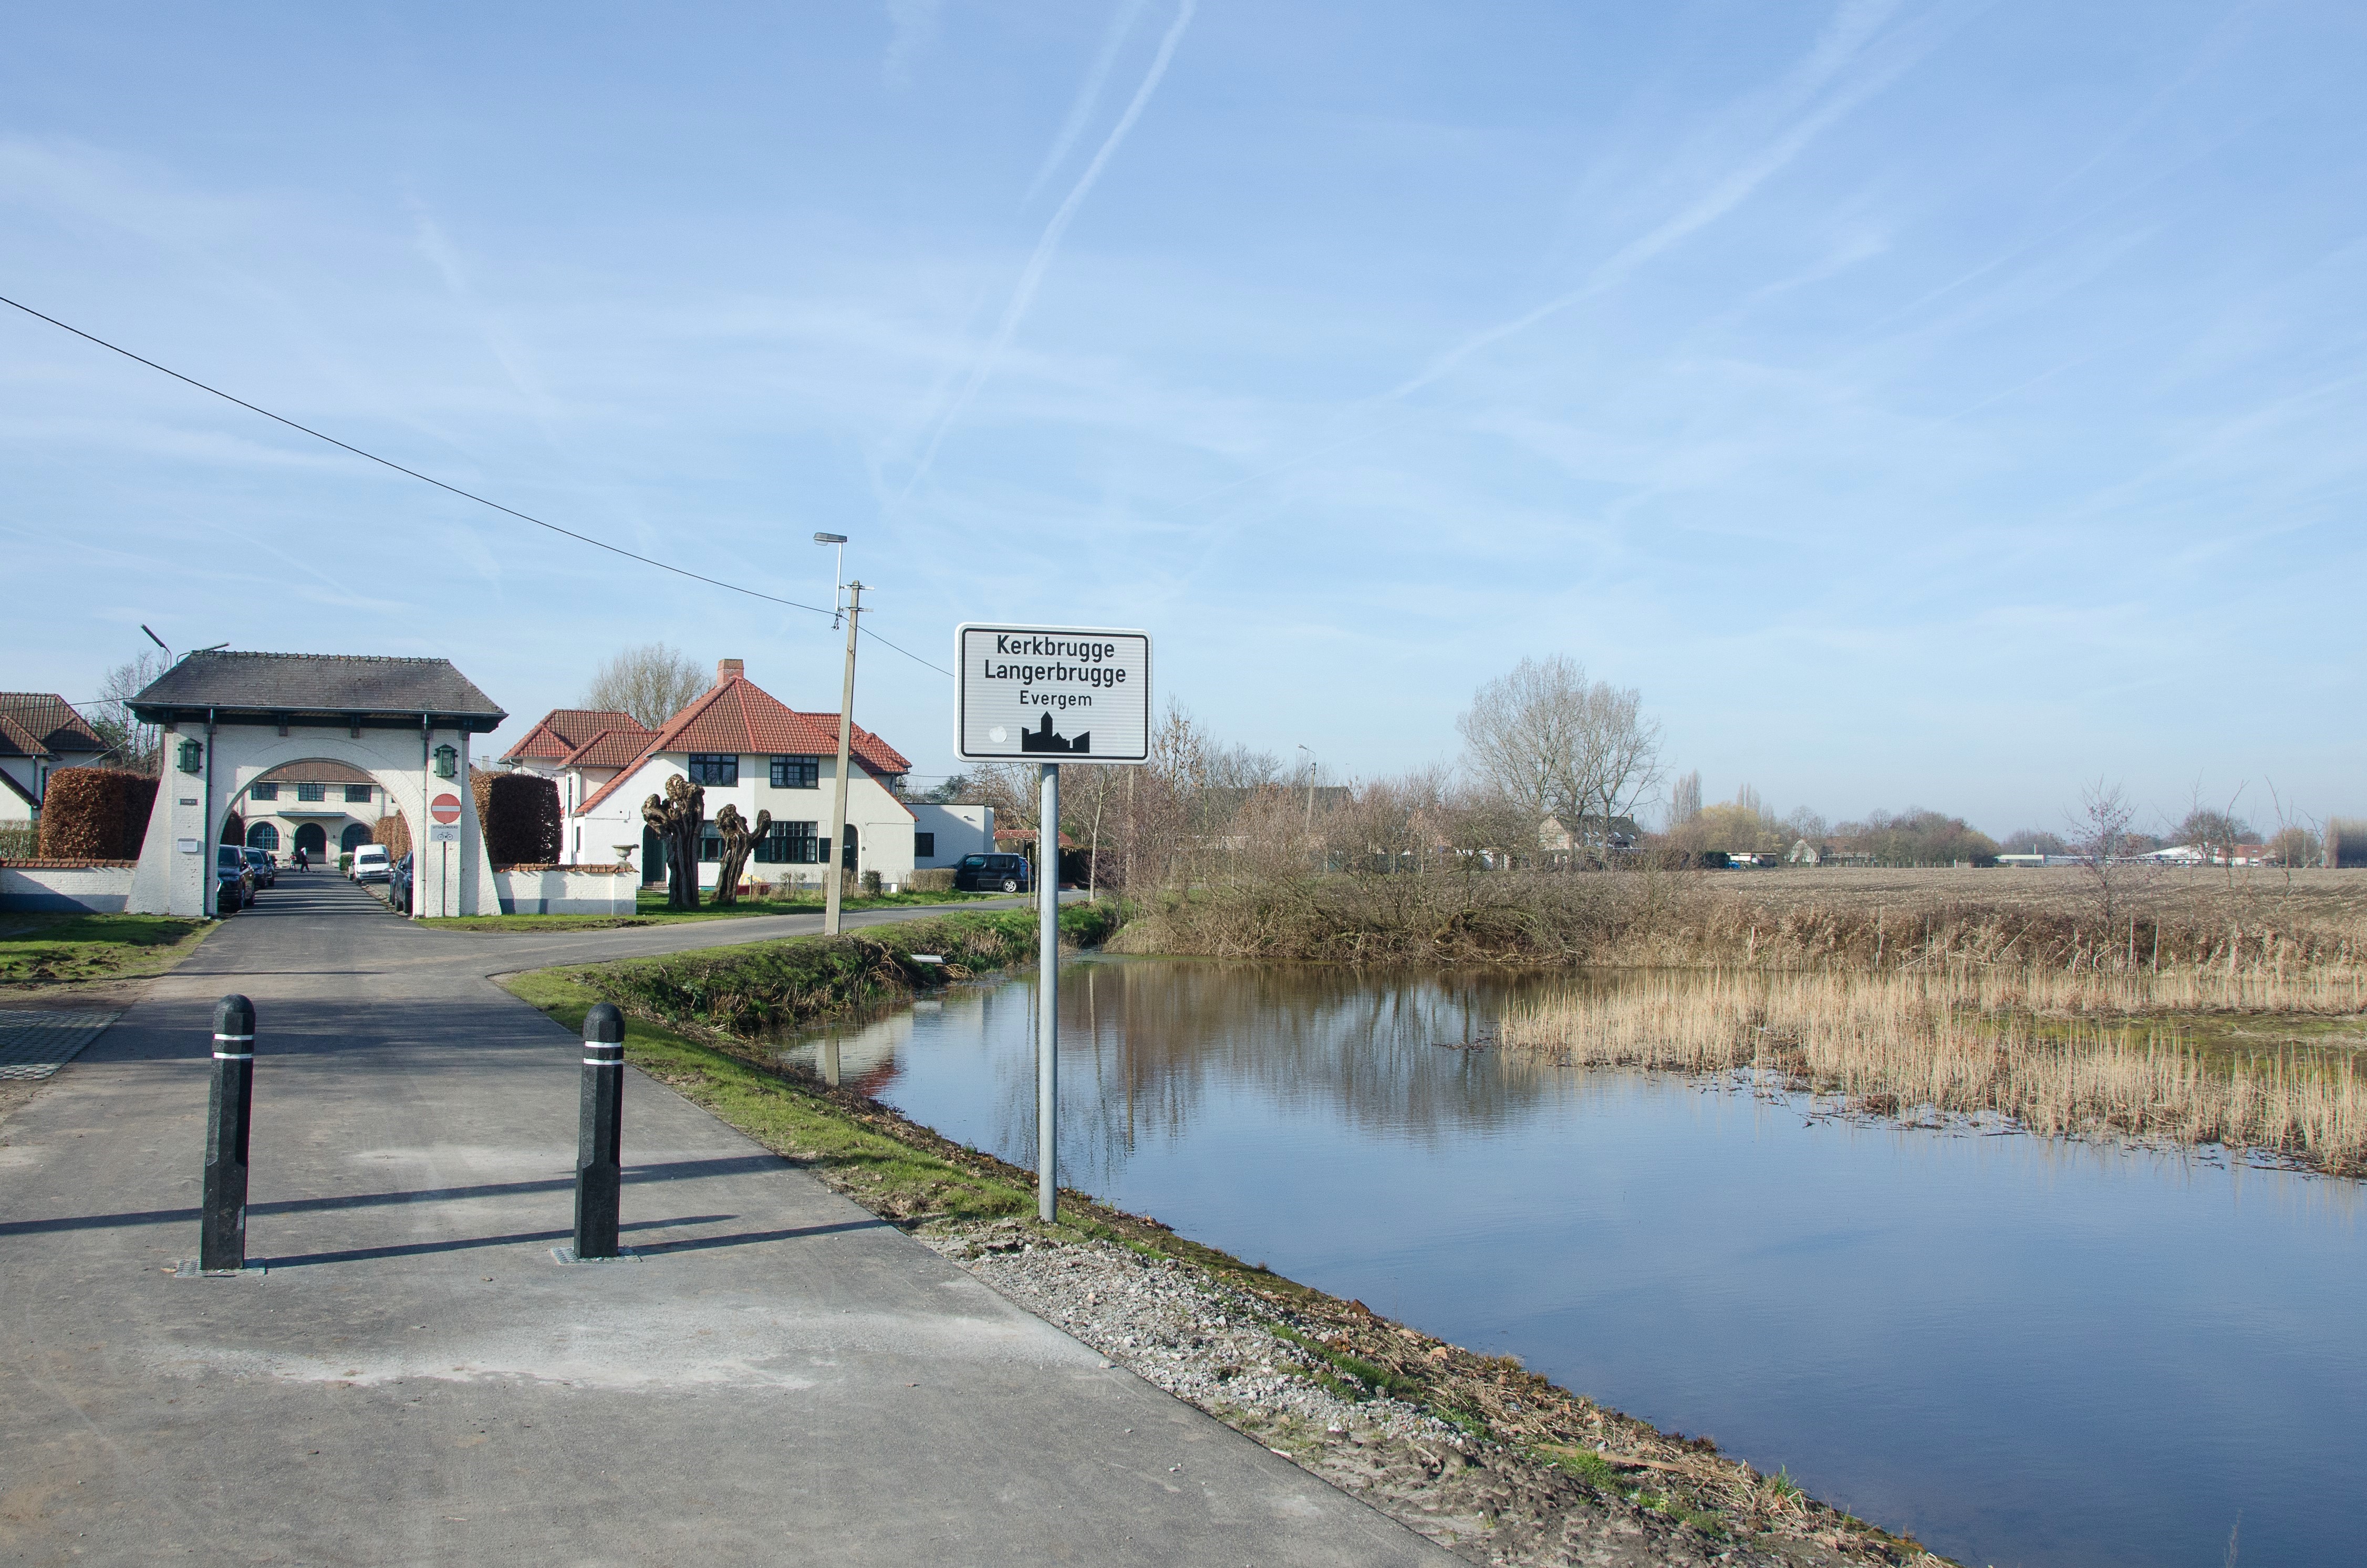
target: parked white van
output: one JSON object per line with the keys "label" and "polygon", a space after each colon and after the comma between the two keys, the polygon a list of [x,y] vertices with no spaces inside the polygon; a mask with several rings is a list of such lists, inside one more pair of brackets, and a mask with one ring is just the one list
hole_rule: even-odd
{"label": "parked white van", "polygon": [[391,871],[386,846],[375,844],[358,846],[354,851],[349,874],[349,879],[358,882],[389,881]]}

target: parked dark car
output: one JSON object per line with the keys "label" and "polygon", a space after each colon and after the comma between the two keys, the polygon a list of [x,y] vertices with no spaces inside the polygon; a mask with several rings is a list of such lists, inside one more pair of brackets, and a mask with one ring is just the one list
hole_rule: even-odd
{"label": "parked dark car", "polygon": [[216,870],[217,889],[216,914],[234,913],[251,906],[255,899],[255,881],[252,868],[248,865],[243,846],[231,845],[218,846]]}
{"label": "parked dark car", "polygon": [[277,866],[276,858],[266,850],[250,846],[243,851],[246,860],[258,884],[263,888],[276,887]]}
{"label": "parked dark car", "polygon": [[1027,891],[1031,881],[1031,869],[1025,858],[1014,853],[970,854],[962,858],[956,869],[955,884],[957,891],[997,891],[1011,892]]}
{"label": "parked dark car", "polygon": [[389,907],[406,915],[412,913],[413,877],[413,856],[408,852],[393,865],[389,876]]}

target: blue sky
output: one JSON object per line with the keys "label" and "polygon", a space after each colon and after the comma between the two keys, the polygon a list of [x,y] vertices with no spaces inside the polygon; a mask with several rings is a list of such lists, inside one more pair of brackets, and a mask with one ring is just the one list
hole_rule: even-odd
{"label": "blue sky", "polygon": [[[1445,6],[891,4],[875,7],[36,7],[17,16],[0,69],[0,292],[405,464],[616,543],[796,600],[827,601],[825,528],[847,533],[882,633],[941,665],[964,618],[1144,627],[1158,637],[1160,686],[1228,736],[1355,777],[1455,756],[1454,718],[1477,685],[1527,653],[1565,653],[1646,696],[1674,767],[1838,817],[1917,801],[1998,830],[2057,822],[2081,779],[2108,774],[2172,813],[2196,786],[2269,815],[2266,782],[2316,814],[2366,810],[2359,593],[2367,479],[2367,10],[2339,4]],[[448,655],[524,722],[576,696],[598,657],[654,636],[749,674],[797,707],[835,707],[837,646],[826,620],[641,570],[325,449],[11,312],[0,309],[0,527],[10,568],[3,685],[83,696],[154,626],[175,645]],[[951,769],[951,682],[874,643],[865,652],[856,711],[933,775]]]}

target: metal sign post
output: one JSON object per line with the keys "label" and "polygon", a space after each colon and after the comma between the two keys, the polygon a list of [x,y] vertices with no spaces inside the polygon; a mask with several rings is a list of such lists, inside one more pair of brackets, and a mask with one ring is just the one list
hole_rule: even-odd
{"label": "metal sign post", "polygon": [[1057,1216],[1057,1145],[1059,959],[1059,764],[1047,762],[1041,766],[1037,882],[1039,903],[1039,975],[1037,991],[1038,1215],[1042,1223],[1052,1223]]}
{"label": "metal sign post", "polygon": [[[448,791],[436,795],[430,803],[427,841],[439,846],[435,913],[438,915],[459,915],[458,900],[453,897],[450,871],[453,846],[460,841],[462,804],[458,795]],[[425,881],[425,858],[413,852],[413,901],[415,909],[425,902],[419,896],[419,885]]]}
{"label": "metal sign post", "polygon": [[957,706],[956,755],[966,761],[1036,761],[1041,765],[1036,870],[1039,914],[1039,973],[1037,988],[1037,1173],[1039,1221],[1050,1224],[1057,1217],[1059,821],[1059,780],[1061,765],[1138,765],[1149,760],[1151,705],[1150,638],[1142,631],[971,624],[957,628]]}

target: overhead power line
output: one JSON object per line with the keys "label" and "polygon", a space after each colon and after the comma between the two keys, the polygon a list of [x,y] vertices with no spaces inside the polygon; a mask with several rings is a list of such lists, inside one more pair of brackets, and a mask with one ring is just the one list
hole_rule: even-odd
{"label": "overhead power line", "polygon": [[[197,389],[356,456],[493,510],[634,562],[683,577],[764,601],[821,615],[833,615],[835,611],[775,596],[651,558],[533,516],[389,460],[241,398],[3,295],[0,301],[37,319]],[[949,677],[953,673],[864,627],[861,634]]]}

